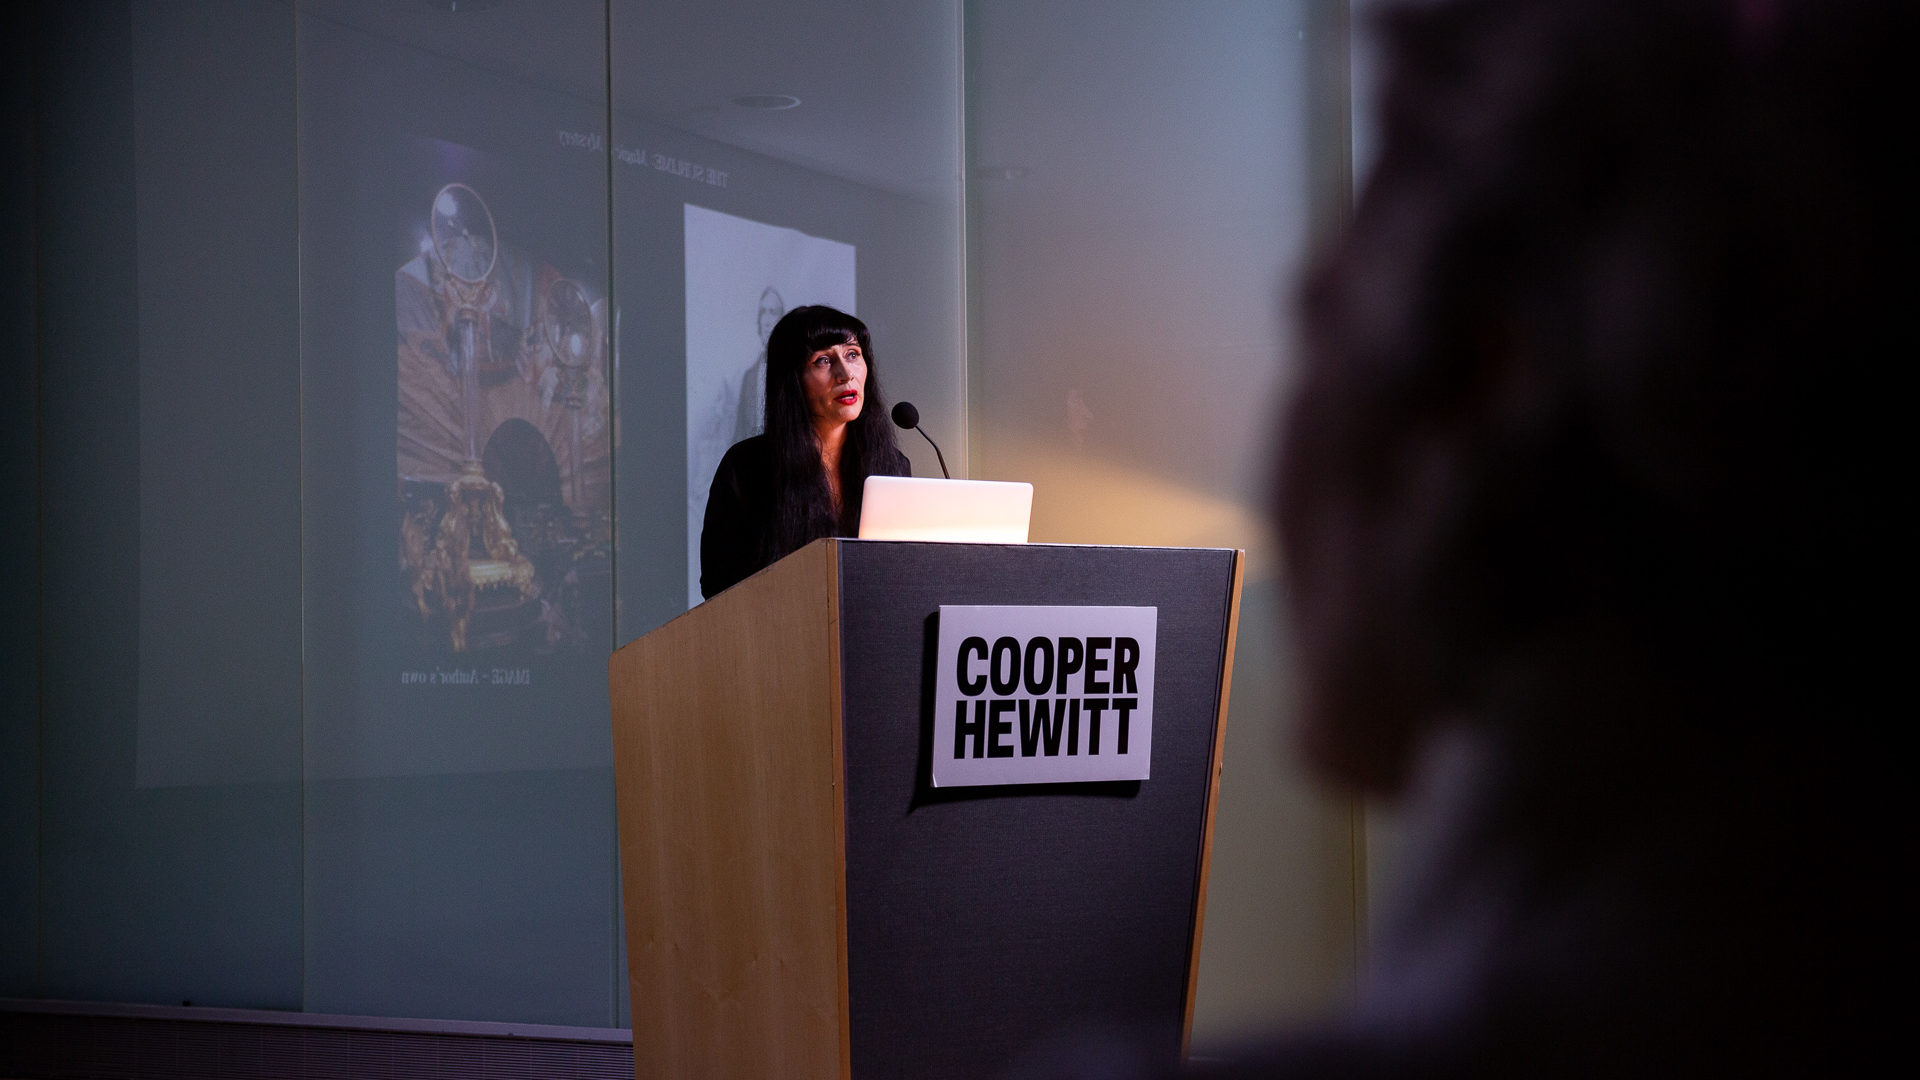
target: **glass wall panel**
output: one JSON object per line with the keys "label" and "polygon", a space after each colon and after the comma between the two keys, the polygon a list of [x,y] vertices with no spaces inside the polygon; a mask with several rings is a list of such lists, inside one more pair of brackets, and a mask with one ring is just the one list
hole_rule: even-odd
{"label": "glass wall panel", "polygon": [[615,853],[605,661],[612,643],[612,490],[604,5],[587,0],[547,4],[445,5],[319,0],[298,7],[306,670],[305,1007],[311,1011],[609,1026],[616,1022]]}
{"label": "glass wall panel", "polygon": [[[638,636],[698,601],[698,535],[712,473],[728,445],[760,429],[766,332],[791,307],[820,302],[854,312],[873,330],[873,369],[890,401],[912,400],[954,464],[964,461],[959,4],[874,5],[837,0],[782,4],[725,2],[695,7],[644,0],[615,0],[611,6],[615,287],[620,313],[618,368],[621,640]],[[933,452],[919,435],[902,434],[917,475],[940,475]]]}
{"label": "glass wall panel", "polygon": [[43,612],[38,993],[53,997],[290,1008],[300,1005],[300,476],[291,14],[282,4],[226,2],[63,5],[42,10],[39,149]]}
{"label": "glass wall panel", "polygon": [[1034,540],[1241,547],[1249,554],[1195,1016],[1197,1046],[1279,1012],[1299,1013],[1325,1004],[1353,971],[1354,842],[1350,807],[1316,796],[1283,756],[1278,719],[1289,701],[1278,626],[1277,550],[1265,524],[1276,404],[1292,342],[1290,291],[1313,234],[1338,220],[1343,204],[1321,195],[1330,162],[1344,178],[1346,145],[1313,110],[1315,67],[1329,51],[1344,57],[1343,3],[1257,1],[1171,4],[1156,0],[1092,0],[1035,5],[1009,0],[968,0],[967,21],[971,417],[975,474],[1034,483]]}
{"label": "glass wall panel", "polygon": [[[0,729],[0,994],[606,1027],[628,1022],[605,674],[607,652],[695,603],[700,515],[718,455],[759,426],[766,330],[789,307],[830,302],[866,319],[888,399],[913,401],[957,474],[1033,481],[1035,540],[1245,546],[1251,554],[1196,1021],[1202,1045],[1248,1018],[1323,1002],[1354,962],[1354,815],[1297,783],[1272,731],[1287,702],[1273,545],[1263,526],[1272,411],[1292,330],[1284,297],[1312,236],[1340,218],[1348,166],[1343,83],[1313,91],[1318,64],[1345,53],[1344,2],[754,2],[389,3],[382,0],[89,0],[39,5],[9,64],[7,145],[34,164],[5,217],[7,296],[25,297],[4,344],[36,358],[0,383],[0,454],[18,474],[3,507],[38,530],[0,555],[39,586],[8,610],[0,680],[22,681]],[[900,434],[918,475],[939,475],[927,442]]]}

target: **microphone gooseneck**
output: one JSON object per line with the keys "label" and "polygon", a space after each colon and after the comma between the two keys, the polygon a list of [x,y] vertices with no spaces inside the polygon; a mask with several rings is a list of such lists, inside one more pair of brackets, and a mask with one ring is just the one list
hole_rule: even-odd
{"label": "microphone gooseneck", "polygon": [[900,401],[891,409],[891,419],[899,428],[919,431],[934,449],[944,477],[951,480],[951,476],[944,461],[944,456],[939,447],[924,430],[919,427],[919,414],[917,408],[909,402]]}

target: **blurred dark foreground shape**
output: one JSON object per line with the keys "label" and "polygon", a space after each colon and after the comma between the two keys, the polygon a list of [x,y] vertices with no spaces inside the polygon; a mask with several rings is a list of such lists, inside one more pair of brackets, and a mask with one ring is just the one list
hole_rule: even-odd
{"label": "blurred dark foreground shape", "polygon": [[[1907,965],[1912,827],[1892,799],[1906,621],[1903,514],[1913,483],[1893,470],[1891,388],[1915,358],[1908,102],[1913,5],[1889,0],[1460,1],[1409,5],[1384,17],[1382,149],[1347,236],[1303,288],[1307,352],[1284,435],[1277,500],[1303,675],[1302,746],[1329,781],[1408,803],[1412,868],[1344,1019],[1235,1054],[1222,1076],[1819,1076],[1855,1074],[1891,1042],[1892,990]],[[1036,1064],[1036,1076],[1146,1076],[1111,1045]]]}

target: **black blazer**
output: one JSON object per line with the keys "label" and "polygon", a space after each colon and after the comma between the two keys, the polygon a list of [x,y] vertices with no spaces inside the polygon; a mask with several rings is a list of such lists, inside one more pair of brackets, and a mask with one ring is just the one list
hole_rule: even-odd
{"label": "black blazer", "polygon": [[[722,458],[712,484],[704,516],[700,548],[702,597],[710,598],[791,552],[773,550],[775,490],[774,444],[763,433],[735,443]],[[896,452],[894,462],[881,475],[911,476],[910,465],[904,454]]]}

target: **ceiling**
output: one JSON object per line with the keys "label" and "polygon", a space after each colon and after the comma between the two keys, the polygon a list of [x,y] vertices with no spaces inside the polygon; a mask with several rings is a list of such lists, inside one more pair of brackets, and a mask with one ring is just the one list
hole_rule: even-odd
{"label": "ceiling", "polygon": [[[719,0],[701,6],[622,0],[301,0],[300,12],[525,83],[599,103],[612,94],[617,111],[881,189],[949,203],[960,196],[962,148],[960,0],[925,3],[873,3],[866,0]],[[736,97],[772,94],[798,97],[798,107],[776,111],[737,106]]]}

